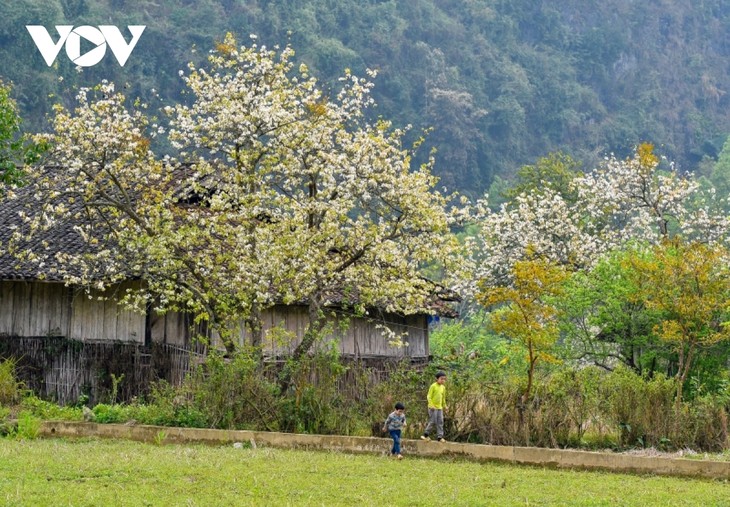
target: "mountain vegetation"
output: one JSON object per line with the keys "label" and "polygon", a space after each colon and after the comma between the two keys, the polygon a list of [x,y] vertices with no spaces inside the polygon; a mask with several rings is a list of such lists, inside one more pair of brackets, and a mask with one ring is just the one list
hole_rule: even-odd
{"label": "mountain vegetation", "polygon": [[[730,130],[728,111],[730,6],[720,0],[638,3],[627,0],[541,0],[337,0],[204,0],[193,2],[186,0],[2,0],[0,27],[1,78],[13,82],[15,96],[27,129],[44,130],[51,105],[59,100],[71,105],[75,87],[92,86],[104,78],[127,87],[125,94],[155,105],[172,105],[186,100],[179,72],[191,60],[203,63],[206,53],[230,31],[243,38],[256,33],[259,43],[270,46],[291,44],[298,52],[296,60],[307,64],[324,89],[337,87],[335,81],[347,67],[360,76],[368,67],[379,72],[373,95],[380,107],[375,113],[391,119],[400,127],[413,124],[413,137],[432,127],[426,143],[438,148],[436,171],[443,185],[477,194],[487,189],[497,175],[508,179],[518,168],[559,149],[590,168],[606,154],[629,156],[640,142],[651,141],[683,170],[695,170],[702,160],[716,159]],[[78,71],[62,50],[52,67],[47,67],[24,26],[29,24],[45,25],[56,41],[53,25],[114,24],[125,32],[127,24],[144,24],[147,28],[123,69],[110,55],[95,66]]]}

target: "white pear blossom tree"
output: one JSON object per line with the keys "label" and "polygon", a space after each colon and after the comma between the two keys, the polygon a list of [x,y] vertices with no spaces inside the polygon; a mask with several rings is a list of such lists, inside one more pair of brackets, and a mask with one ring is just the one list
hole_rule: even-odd
{"label": "white pear blossom tree", "polygon": [[[57,107],[53,133],[43,137],[53,148],[42,165],[34,166],[25,229],[17,231],[18,240],[63,222],[72,223],[91,250],[56,255],[59,274],[70,283],[101,287],[130,275],[142,277],[145,289],[129,295],[129,301],[156,303],[158,310],[188,311],[217,331],[229,352],[235,349],[238,322],[244,322],[256,344],[262,343],[261,311],[277,302],[308,304],[310,323],[294,357],[305,355],[322,332],[330,303],[349,304],[362,315],[374,307],[405,314],[432,310],[438,285],[423,274],[438,265],[445,285],[466,268],[461,246],[451,231],[469,212],[435,190],[436,178],[430,174],[431,163],[411,168],[412,151],[401,146],[405,130],[394,129],[386,120],[368,122],[365,111],[374,105],[369,94],[372,84],[345,71],[340,92],[329,98],[303,65],[295,69],[292,48],[270,50],[255,43],[240,47],[230,34],[210,54],[208,68],[189,67],[189,74],[180,72],[192,95],[191,104],[167,108],[170,129],[150,124],[144,113],[126,110],[123,96],[106,82],[94,90],[81,90],[75,112]],[[160,161],[150,150],[150,136],[168,135],[177,156]],[[43,253],[38,248],[25,250],[25,258],[44,263]]]}
{"label": "white pear blossom tree", "polygon": [[532,258],[542,258],[575,270],[591,268],[606,253],[634,240],[655,244],[676,233],[687,239],[712,243],[726,243],[730,229],[728,219],[712,195],[702,195],[698,182],[690,175],[679,174],[673,167],[667,172],[659,171],[660,161],[650,144],[641,144],[632,158],[621,159],[611,156],[598,168],[571,181],[571,187],[578,197],[574,202],[568,202],[550,187],[550,182],[544,182],[543,188],[530,190],[519,195],[483,220],[479,240],[478,258],[479,270],[477,277],[492,286],[510,285],[509,273],[515,262]]}
{"label": "white pear blossom tree", "polygon": [[[194,178],[215,189],[216,203],[234,223],[246,224],[238,242],[254,261],[242,274],[257,272],[262,283],[248,297],[253,303],[250,325],[256,326],[257,309],[275,300],[308,304],[309,326],[294,353],[295,359],[308,352],[327,321],[325,311],[334,298],[362,315],[373,307],[406,314],[430,309],[437,285],[423,276],[423,267],[438,263],[449,277],[460,271],[460,245],[450,230],[465,217],[465,210],[448,206],[450,198],[435,191],[436,179],[430,172],[430,163],[418,168],[411,168],[411,152],[401,145],[405,130],[393,129],[388,121],[367,122],[366,111],[375,104],[369,94],[373,84],[346,71],[338,95],[327,98],[303,64],[294,72],[292,49],[287,47],[278,54],[263,47],[240,48],[229,34],[210,58],[211,70],[193,69],[185,79],[197,99],[191,107],[179,106],[169,111],[173,119],[170,137],[186,158],[193,161]],[[264,229],[265,239],[254,233]]]}
{"label": "white pear blossom tree", "polygon": [[[51,147],[41,163],[28,168],[29,186],[16,196],[24,200],[21,214],[25,224],[14,233],[15,252],[21,260],[36,263],[41,270],[74,285],[103,291],[113,284],[131,278],[142,278],[143,285],[123,295],[125,302],[140,310],[153,302],[158,311],[185,311],[219,329],[233,309],[240,306],[239,295],[218,284],[231,278],[231,267],[224,251],[230,244],[217,243],[221,250],[210,249],[216,240],[225,240],[211,224],[226,221],[213,209],[188,205],[191,192],[180,179],[186,168],[176,168],[157,159],[151,150],[148,118],[140,110],[128,111],[124,96],[110,83],[103,83],[93,89],[81,89],[77,97],[77,107],[72,111],[56,105],[52,132],[38,137]],[[43,232],[53,228],[66,230],[70,245],[51,245],[43,239]],[[227,347],[233,347],[221,332]]]}

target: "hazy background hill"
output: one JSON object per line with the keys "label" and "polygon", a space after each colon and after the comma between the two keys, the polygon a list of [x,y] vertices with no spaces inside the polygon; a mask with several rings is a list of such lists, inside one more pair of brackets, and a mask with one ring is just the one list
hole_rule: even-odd
{"label": "hazy background hill", "polygon": [[[631,0],[175,0],[0,0],[0,78],[12,81],[28,130],[44,129],[44,118],[54,100],[69,100],[74,86],[96,84],[101,78],[128,85],[128,96],[140,97],[153,107],[179,100],[183,86],[177,72],[190,60],[199,61],[228,30],[237,34],[243,43],[252,32],[267,46],[291,44],[320,80],[333,86],[346,66],[361,74],[366,67],[379,69],[375,92],[381,114],[399,125],[412,124],[415,132],[434,126],[427,143],[438,147],[437,168],[445,185],[475,193],[485,190],[496,175],[506,177],[550,151],[563,150],[589,166],[606,153],[628,154],[640,141],[650,141],[684,170],[695,170],[704,157],[717,158],[730,128],[730,68],[730,2],[715,0],[637,2]],[[109,52],[100,65],[77,72],[62,50],[53,68],[47,68],[25,28],[27,24],[44,24],[54,36],[53,25],[145,24],[147,28],[126,66],[121,69]]]}

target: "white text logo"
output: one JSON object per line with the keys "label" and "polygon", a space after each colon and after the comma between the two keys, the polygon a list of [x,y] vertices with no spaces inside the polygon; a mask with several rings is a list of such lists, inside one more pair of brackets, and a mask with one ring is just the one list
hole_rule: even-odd
{"label": "white text logo", "polygon": [[[69,25],[60,25],[55,27],[59,35],[58,41],[54,43],[45,27],[38,25],[27,25],[27,29],[48,66],[52,65],[65,42],[66,55],[79,67],[89,67],[99,63],[104,56],[108,45],[120,65],[123,67],[146,27],[141,25],[133,25],[127,27],[132,36],[131,42],[127,43],[117,27],[109,25],[102,25],[95,27],[84,25],[75,28]],[[81,55],[81,37],[96,46],[92,49]]]}

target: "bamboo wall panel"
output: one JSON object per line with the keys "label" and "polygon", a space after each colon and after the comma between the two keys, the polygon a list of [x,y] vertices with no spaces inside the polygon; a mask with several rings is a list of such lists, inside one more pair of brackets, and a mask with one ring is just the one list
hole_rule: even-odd
{"label": "bamboo wall panel", "polygon": [[[154,344],[148,347],[134,342],[84,342],[57,337],[40,338],[16,337],[0,337],[0,359],[15,358],[17,362],[17,374],[27,387],[43,398],[55,400],[62,404],[76,403],[82,394],[90,397],[91,403],[128,401],[133,398],[148,394],[151,385],[155,380],[164,379],[174,385],[179,385],[194,364],[199,363],[205,353],[204,349],[192,350],[164,344]],[[117,393],[112,392],[113,377],[120,379]],[[111,398],[116,393],[116,400]]]}

